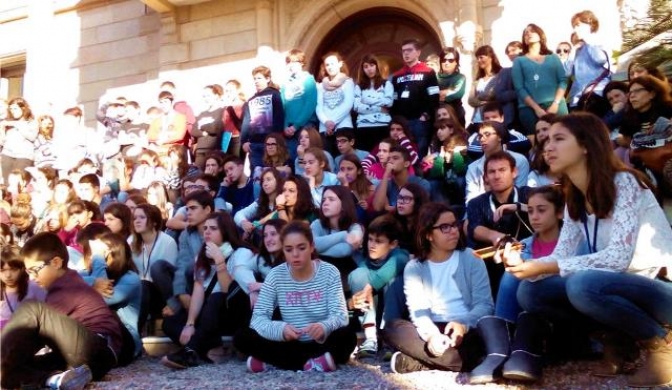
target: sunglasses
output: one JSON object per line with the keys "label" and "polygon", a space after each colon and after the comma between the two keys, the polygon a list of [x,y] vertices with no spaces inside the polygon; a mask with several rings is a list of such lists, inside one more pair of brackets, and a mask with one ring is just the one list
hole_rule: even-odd
{"label": "sunglasses", "polygon": [[443,63],[455,63],[456,61],[456,59],[452,58],[447,58],[443,60]]}
{"label": "sunglasses", "polygon": [[560,54],[562,53],[567,54],[571,51],[568,49],[557,49],[556,52],[556,54]]}

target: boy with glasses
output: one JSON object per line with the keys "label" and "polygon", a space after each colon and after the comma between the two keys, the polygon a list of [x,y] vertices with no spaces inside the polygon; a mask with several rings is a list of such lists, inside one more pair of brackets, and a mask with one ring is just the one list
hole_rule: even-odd
{"label": "boy with glasses", "polygon": [[[1,384],[3,388],[16,388],[30,386],[75,390],[84,389],[91,380],[99,380],[112,368],[116,366],[122,349],[123,339],[120,321],[108,307],[100,294],[87,284],[76,271],[68,269],[68,250],[54,233],[40,233],[27,242],[21,251],[29,276],[47,291],[45,302],[24,302],[13,315],[12,319],[3,330],[1,344],[1,363],[2,375]],[[46,344],[52,351],[39,357],[35,355]]]}
{"label": "boy with glasses", "polygon": [[353,129],[349,128],[341,128],[336,131],[335,136],[337,147],[340,155],[335,158],[335,167],[332,167],[333,171],[338,171],[339,166],[342,159],[344,155],[349,154],[355,154],[358,158],[361,161],[368,157],[369,153],[368,151],[360,150],[355,148],[355,135]]}

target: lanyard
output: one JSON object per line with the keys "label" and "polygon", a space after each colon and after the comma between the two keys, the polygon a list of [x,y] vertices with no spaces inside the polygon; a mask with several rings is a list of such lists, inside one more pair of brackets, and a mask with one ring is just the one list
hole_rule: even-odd
{"label": "lanyard", "polygon": [[595,220],[593,234],[593,241],[591,242],[588,230],[587,219],[587,215],[584,214],[583,222],[584,228],[584,230],[590,253],[596,253],[597,251],[596,247],[597,243],[597,237],[599,220],[596,218]]}
{"label": "lanyard", "polygon": [[142,279],[145,280],[147,279],[147,275],[149,271],[150,260],[153,250],[158,239],[160,231],[159,233],[157,230],[155,238],[151,247],[148,255],[145,257],[145,246],[143,243],[143,275]]}
{"label": "lanyard", "polygon": [[[11,313],[14,313],[15,309],[12,305],[10,299],[10,298],[6,292],[7,291],[3,291],[2,294],[3,298],[7,303],[9,309]],[[18,304],[18,293],[17,295],[17,306]]]}

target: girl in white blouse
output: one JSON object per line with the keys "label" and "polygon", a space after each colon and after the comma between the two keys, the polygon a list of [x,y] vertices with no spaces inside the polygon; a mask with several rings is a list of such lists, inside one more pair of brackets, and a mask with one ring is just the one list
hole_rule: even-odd
{"label": "girl in white blouse", "polygon": [[[607,329],[607,337],[601,337],[605,344],[605,361],[598,374],[613,375],[620,373],[628,354],[627,340],[635,340],[648,354],[646,362],[627,382],[631,387],[653,387],[669,383],[672,379],[672,285],[659,277],[672,265],[672,230],[652,191],[652,186],[643,175],[624,166],[613,154],[607,128],[598,117],[578,112],[561,118],[551,127],[544,153],[552,172],[562,174],[567,205],[564,222],[557,246],[551,255],[506,268],[516,277],[524,279],[518,291],[519,302],[524,309],[552,320],[581,321]],[[504,367],[504,376],[511,379],[537,380],[540,373],[535,350],[514,358],[515,352]],[[515,258],[518,254],[507,249],[504,253],[505,262]],[[525,350],[526,345],[519,345],[520,349]]]}

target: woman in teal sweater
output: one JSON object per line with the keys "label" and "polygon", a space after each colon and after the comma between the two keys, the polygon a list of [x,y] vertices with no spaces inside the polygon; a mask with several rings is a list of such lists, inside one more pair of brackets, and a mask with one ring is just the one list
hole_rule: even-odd
{"label": "woman in teal sweater", "polygon": [[567,104],[564,97],[567,84],[567,79],[563,65],[558,56],[550,51],[546,45],[546,37],[544,31],[538,26],[530,23],[525,29],[522,36],[523,48],[523,55],[514,59],[512,70],[513,83],[518,97],[519,118],[526,135],[534,135],[535,125],[539,117],[551,113],[565,116],[568,112]]}

